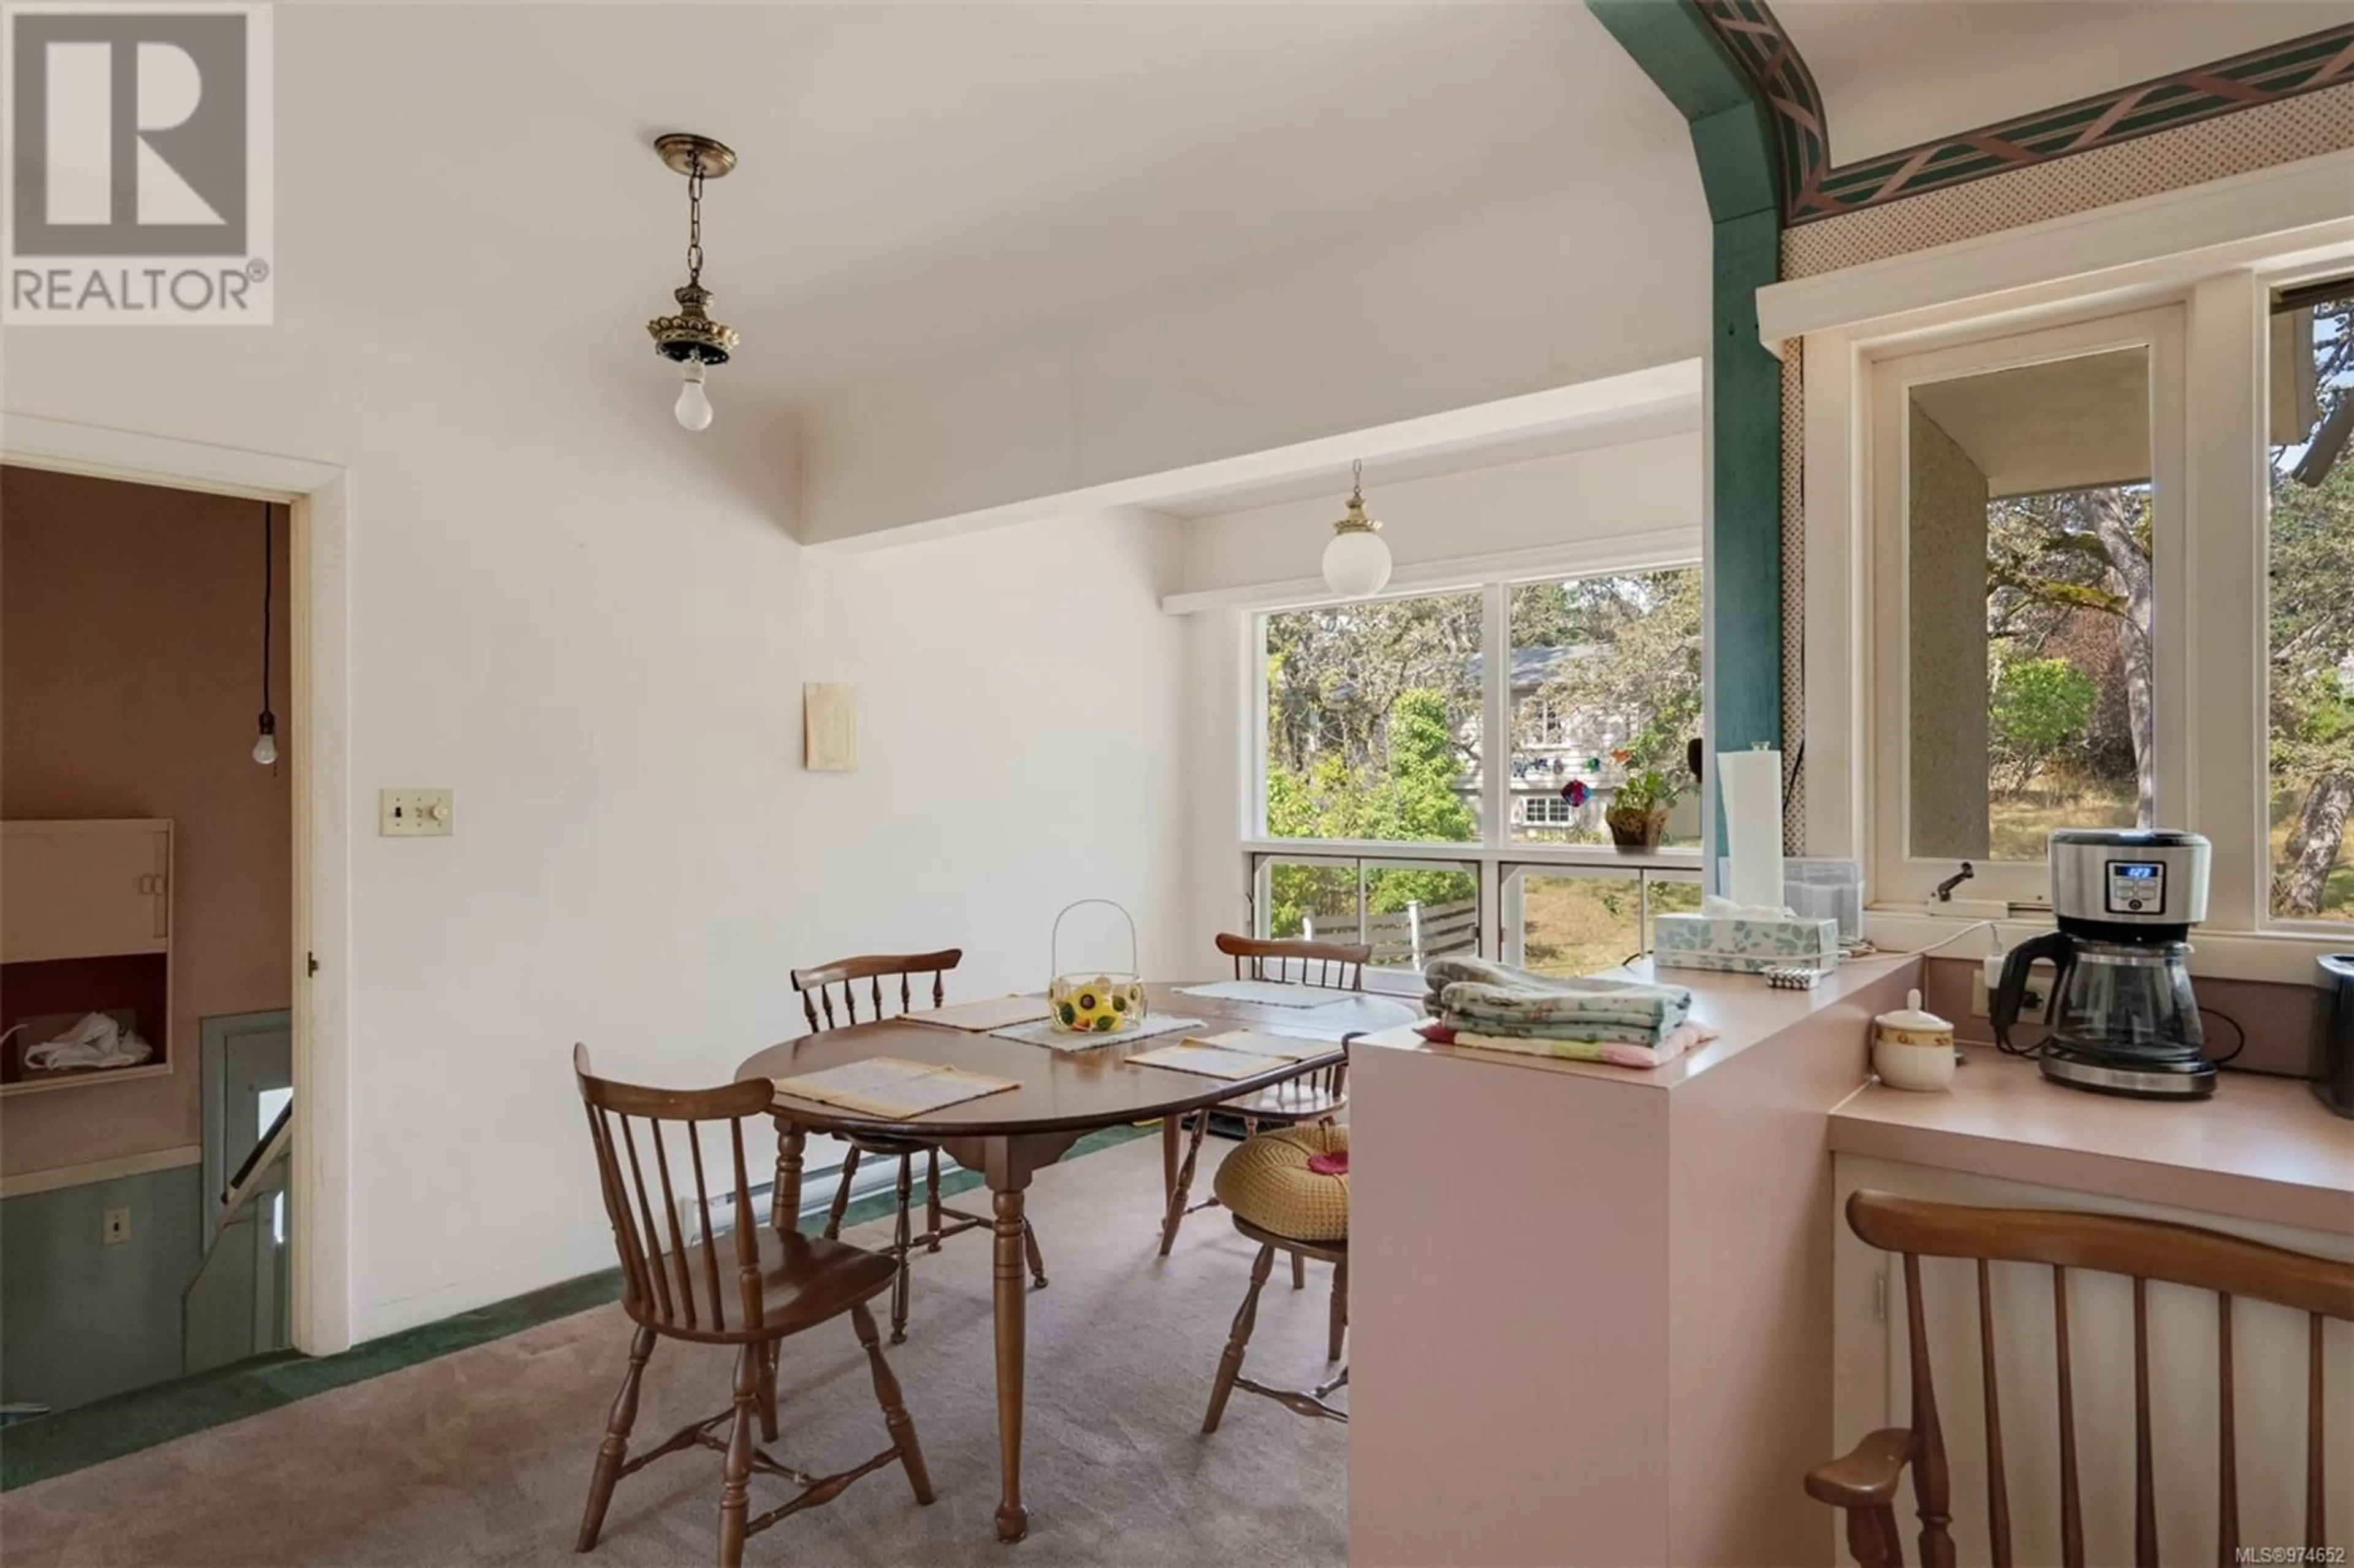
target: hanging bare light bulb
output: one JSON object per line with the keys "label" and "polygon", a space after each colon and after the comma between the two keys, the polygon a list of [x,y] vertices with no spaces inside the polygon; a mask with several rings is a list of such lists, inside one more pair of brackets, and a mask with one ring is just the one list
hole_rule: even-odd
{"label": "hanging bare light bulb", "polygon": [[690,430],[702,430],[712,422],[713,409],[705,387],[706,368],[727,363],[741,339],[737,330],[710,317],[706,308],[714,296],[699,283],[704,257],[701,238],[701,203],[705,179],[724,177],[736,165],[736,154],[726,145],[704,136],[673,132],[658,138],[654,145],[666,166],[687,178],[689,189],[688,282],[673,291],[678,313],[652,319],[646,327],[660,355],[682,367],[682,387],[673,410],[678,424]]}
{"label": "hanging bare light bulb", "polygon": [[1322,558],[1322,576],[1331,590],[1352,599],[1378,593],[1386,584],[1393,569],[1390,550],[1379,535],[1380,523],[1366,516],[1362,488],[1362,461],[1352,463],[1352,491],[1344,517],[1333,523],[1334,536],[1327,545]]}
{"label": "hanging bare light bulb", "polygon": [[249,753],[254,762],[264,767],[273,766],[279,758],[275,717],[270,704],[273,564],[274,559],[270,505],[265,502],[262,508],[262,539],[264,565],[261,624],[261,709],[258,720],[258,736]]}

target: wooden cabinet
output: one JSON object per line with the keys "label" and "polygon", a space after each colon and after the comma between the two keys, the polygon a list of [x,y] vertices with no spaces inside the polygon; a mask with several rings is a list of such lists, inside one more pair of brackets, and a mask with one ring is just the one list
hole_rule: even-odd
{"label": "wooden cabinet", "polygon": [[[0,1095],[170,1072],[170,956],[173,930],[174,825],[168,819],[0,821],[0,1030],[23,1022],[49,1032],[9,1040],[0,1059]],[[93,1012],[109,1012],[132,1022],[155,1055],[136,1066],[27,1074],[21,1061],[23,1040],[55,1035],[55,1019]]]}
{"label": "wooden cabinet", "polygon": [[0,962],[9,963],[165,951],[169,947],[171,914],[172,823],[166,820],[14,821],[0,823]]}

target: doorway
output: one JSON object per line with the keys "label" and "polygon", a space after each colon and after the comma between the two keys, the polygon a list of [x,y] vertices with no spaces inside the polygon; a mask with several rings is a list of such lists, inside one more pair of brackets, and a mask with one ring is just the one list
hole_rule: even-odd
{"label": "doorway", "polygon": [[[205,1038],[224,1017],[292,1011],[294,906],[289,512],[281,503],[6,465],[0,480],[0,853],[8,863],[0,901],[0,1176],[31,1190],[5,1197],[6,1312],[0,1319],[0,1399],[62,1409],[185,1373],[190,1301],[229,1220],[214,1173],[246,1158],[252,1141],[206,1111]],[[275,1349],[284,1316],[269,1270],[228,1305],[235,1318],[266,1323],[262,1350]],[[238,1043],[253,1090],[287,1086],[270,1058],[292,1056],[285,1029],[279,1044]]]}
{"label": "doorway", "polygon": [[[287,535],[277,586],[287,600],[286,705],[278,710],[292,797],[292,922],[286,954],[292,979],[287,1030],[292,1085],[299,1105],[282,1169],[285,1188],[284,1333],[297,1351],[321,1356],[350,1346],[348,1037],[349,869],[352,826],[345,693],[348,684],[349,509],[347,471],[338,466],[302,459],[23,415],[0,413],[0,464],[276,503]],[[8,1181],[0,1192],[12,1197],[25,1183]]]}

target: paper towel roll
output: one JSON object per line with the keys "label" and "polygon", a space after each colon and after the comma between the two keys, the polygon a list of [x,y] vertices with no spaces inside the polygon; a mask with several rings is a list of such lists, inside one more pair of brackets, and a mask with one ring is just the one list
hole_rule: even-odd
{"label": "paper towel roll", "polygon": [[1724,895],[1739,906],[1777,907],[1786,905],[1782,850],[1781,753],[1774,749],[1760,748],[1720,753],[1717,759],[1724,811],[1728,865]]}

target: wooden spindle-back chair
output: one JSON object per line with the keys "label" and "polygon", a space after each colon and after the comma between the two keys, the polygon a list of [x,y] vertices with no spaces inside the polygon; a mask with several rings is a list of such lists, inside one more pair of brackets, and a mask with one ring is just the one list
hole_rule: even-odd
{"label": "wooden spindle-back chair", "polygon": [[[1200,1150],[1214,1110],[1240,1118],[1247,1136],[1263,1127],[1332,1121],[1346,1106],[1346,1060],[1331,1066],[1313,1069],[1242,1097],[1193,1113],[1182,1160],[1175,1157],[1180,1127],[1167,1135],[1164,1145],[1164,1212],[1159,1255],[1169,1256],[1185,1214],[1218,1204],[1214,1196],[1189,1203]],[[1262,938],[1222,932],[1214,938],[1218,950],[1231,959],[1235,979],[1278,981],[1320,989],[1363,992],[1363,969],[1372,957],[1371,946],[1291,938]],[[1305,1263],[1300,1253],[1292,1254],[1293,1287],[1305,1287]]]}
{"label": "wooden spindle-back chair", "polygon": [[[896,1159],[895,1238],[887,1251],[897,1264],[891,1305],[891,1343],[904,1342],[911,1294],[910,1260],[917,1246],[936,1254],[944,1239],[994,1224],[989,1217],[951,1208],[941,1197],[938,1149],[899,1139],[848,1135],[849,1147],[823,1234],[830,1239],[840,1235],[862,1156]],[[790,972],[791,984],[800,996],[811,1033],[906,1013],[916,1008],[918,977],[929,975],[929,1006],[945,1005],[944,976],[961,963],[960,948],[926,953],[857,956]],[[927,1160],[925,1231],[918,1236],[912,1232],[913,1160],[920,1154]],[[1025,1217],[1023,1230],[1026,1256],[1036,1287],[1047,1284],[1041,1249]],[[898,994],[896,1008],[889,1000],[894,988]]]}
{"label": "wooden spindle-back chair", "polygon": [[[773,1086],[763,1079],[693,1092],[644,1087],[593,1076],[586,1046],[575,1045],[573,1062],[623,1278],[622,1309],[637,1326],[625,1374],[599,1450],[576,1550],[594,1548],[618,1480],[661,1457],[697,1445],[724,1454],[718,1556],[723,1566],[740,1563],[745,1539],[794,1512],[832,1500],[857,1478],[897,1460],[920,1504],[934,1497],[917,1436],[866,1303],[890,1286],[895,1271],[889,1258],[826,1239],[779,1234],[754,1218],[745,1126],[768,1116]],[[764,1443],[777,1439],[776,1367],[782,1339],[846,1313],[867,1355],[874,1389],[892,1446],[851,1469],[821,1478],[773,1459],[752,1437],[756,1416]],[[737,1347],[732,1405],[716,1415],[693,1423],[634,1458],[628,1456],[644,1367],[661,1338]],[[749,1517],[748,1479],[754,1471],[788,1478],[801,1489],[780,1507]],[[718,1190],[725,1226],[716,1221],[706,1156],[723,1158],[728,1183]]]}
{"label": "wooden spindle-back chair", "polygon": [[[2232,1340],[2232,1301],[2241,1296],[2306,1312],[2309,1317],[2304,1525],[2308,1545],[2321,1548],[2326,1539],[2323,1329],[2326,1319],[2354,1319],[2354,1266],[2195,1227],[2113,1214],[1955,1205],[1859,1191],[1847,1204],[1849,1224],[1863,1241],[1901,1255],[1907,1305],[1911,1425],[1872,1432],[1847,1455],[1808,1472],[1808,1495],[1845,1511],[1849,1547],[1862,1568],[1894,1568],[1904,1561],[1894,1506],[1899,1482],[1910,1468],[1919,1519],[1918,1551],[1924,1568],[1950,1568],[1955,1562],[1948,1462],[1932,1375],[1919,1264],[1923,1255],[1976,1260],[1990,1561],[2000,1568],[2015,1562],[2007,1489],[1989,1266],[1998,1261],[2050,1266],[2056,1344],[2061,1563],[2077,1568],[2086,1563],[2068,1325],[2068,1274],[2072,1269],[2127,1276],[2133,1283],[2136,1488],[2134,1560],[2139,1565],[2160,1561],[2153,1451],[2147,1286],[2151,1279],[2215,1293],[2219,1354],[2219,1535],[2212,1556],[2232,1563],[2241,1547]],[[2028,1561],[2047,1561],[2041,1548],[2022,1548]]]}

